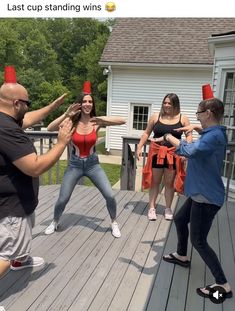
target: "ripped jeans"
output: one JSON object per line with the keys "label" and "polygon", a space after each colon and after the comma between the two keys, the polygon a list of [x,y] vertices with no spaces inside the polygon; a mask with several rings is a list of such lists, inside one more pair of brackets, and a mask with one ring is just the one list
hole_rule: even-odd
{"label": "ripped jeans", "polygon": [[111,220],[114,220],[116,217],[116,202],[112,188],[110,183],[104,171],[100,166],[98,157],[96,153],[93,154],[85,158],[80,158],[73,154],[71,155],[69,164],[65,172],[62,182],[60,190],[59,197],[55,205],[54,212],[54,220],[58,222],[68,202],[77,183],[81,177],[86,176],[90,179],[99,190],[105,199],[107,207]]}

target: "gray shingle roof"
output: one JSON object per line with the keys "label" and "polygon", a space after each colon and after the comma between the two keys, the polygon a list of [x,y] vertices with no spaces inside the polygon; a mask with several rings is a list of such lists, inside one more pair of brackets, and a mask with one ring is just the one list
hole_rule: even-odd
{"label": "gray shingle roof", "polygon": [[116,23],[111,34],[101,57],[101,62],[116,63],[138,63],[161,64],[213,64],[213,58],[209,52],[207,39],[213,34],[230,32],[235,30],[235,18],[126,18],[124,19],[117,19]]}

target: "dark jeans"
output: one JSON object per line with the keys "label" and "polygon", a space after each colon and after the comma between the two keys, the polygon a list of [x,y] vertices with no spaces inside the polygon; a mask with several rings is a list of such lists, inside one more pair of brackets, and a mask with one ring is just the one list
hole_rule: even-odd
{"label": "dark jeans", "polygon": [[227,282],[226,278],[223,271],[220,263],[216,254],[213,250],[209,245],[207,241],[207,237],[212,224],[214,218],[220,207],[216,205],[204,203],[199,203],[194,201],[190,198],[188,198],[183,205],[179,210],[175,216],[174,221],[176,226],[178,239],[177,252],[180,256],[186,256],[187,254],[188,237],[189,235],[188,223],[190,222],[190,234],[191,242],[193,246],[198,252],[206,264],[209,268],[211,272],[214,277],[217,284],[223,284]]}

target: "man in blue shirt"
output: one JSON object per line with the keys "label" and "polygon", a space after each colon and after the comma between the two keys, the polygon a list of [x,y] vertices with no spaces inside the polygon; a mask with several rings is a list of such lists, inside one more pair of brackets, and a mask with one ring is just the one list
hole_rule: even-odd
{"label": "man in blue shirt", "polygon": [[190,223],[190,234],[192,245],[198,252],[210,270],[215,279],[215,284],[201,288],[197,288],[197,293],[201,296],[206,297],[210,297],[214,287],[218,286],[223,288],[224,292],[224,297],[228,298],[232,297],[232,293],[231,288],[225,276],[220,263],[216,254],[209,245],[207,241],[207,237],[214,218],[224,202],[225,191],[221,176],[221,172],[227,143],[226,128],[220,125],[224,112],[224,105],[219,99],[213,98],[212,99],[204,100],[199,104],[196,114],[201,126],[196,125],[187,130],[197,130],[201,135],[200,139],[191,143],[177,139],[170,134],[166,134],[161,138],[168,141],[177,148],[176,153],[189,159],[188,162],[185,184],[185,195],[188,197],[184,204],[174,217],[174,221],[176,226],[178,239],[177,252],[163,256],[163,260],[186,267],[190,267],[190,262],[187,258],[187,248],[189,232],[188,223]]}

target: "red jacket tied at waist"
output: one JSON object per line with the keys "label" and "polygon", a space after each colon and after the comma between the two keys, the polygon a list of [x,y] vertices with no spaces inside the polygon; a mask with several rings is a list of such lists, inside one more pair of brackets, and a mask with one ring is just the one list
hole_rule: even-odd
{"label": "red jacket tied at waist", "polygon": [[182,193],[183,191],[183,185],[185,174],[184,168],[181,164],[181,160],[179,156],[174,153],[176,149],[175,147],[167,148],[169,147],[159,145],[154,142],[151,142],[150,145],[147,161],[146,165],[144,166],[142,178],[142,185],[143,189],[147,189],[151,187],[152,179],[152,164],[153,156],[157,154],[157,164],[162,164],[163,166],[165,157],[169,166],[169,169],[173,169],[174,160],[175,158],[176,170],[176,179],[178,183],[179,184],[175,185],[176,191]]}

